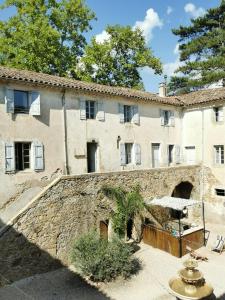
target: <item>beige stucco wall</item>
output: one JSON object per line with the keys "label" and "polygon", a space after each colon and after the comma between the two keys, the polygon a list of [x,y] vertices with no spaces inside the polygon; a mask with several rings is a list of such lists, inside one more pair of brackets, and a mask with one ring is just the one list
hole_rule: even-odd
{"label": "beige stucco wall", "polygon": [[[86,143],[95,140],[98,144],[98,152],[97,156],[98,164],[97,171],[102,172],[136,169],[151,168],[152,164],[151,143],[160,143],[160,166],[167,166],[167,148],[168,144],[180,144],[181,123],[179,111],[172,107],[143,102],[144,101],[127,100],[120,98],[103,98],[91,95],[75,95],[71,93],[66,93],[67,120],[68,150],[70,174],[78,174],[87,172]],[[80,116],[79,99],[98,100],[104,101],[105,121],[91,120],[80,120]],[[117,144],[117,139],[119,135],[121,139],[120,142],[124,143],[128,142],[141,144],[141,165],[132,164],[125,166],[120,166],[120,150]],[[118,103],[128,105],[138,105],[140,118],[140,124],[138,125],[131,123],[120,123],[118,108]],[[160,109],[171,110],[175,110],[175,127],[165,126],[161,126],[160,117]],[[75,153],[82,153],[83,157],[77,158]]]}
{"label": "beige stucco wall", "polygon": [[212,207],[214,207],[216,212],[220,214],[224,214],[224,209],[225,197],[221,196],[217,196],[215,192],[215,188],[220,188],[225,189],[225,164],[219,165],[215,165],[215,160],[214,145],[225,145],[225,122],[216,122],[213,107],[222,106],[225,104],[222,102],[218,102],[210,106],[210,105],[203,107],[194,107],[185,111],[183,121],[182,143],[184,164],[185,162],[185,146],[195,146],[196,150],[196,163],[201,163],[203,160],[203,164],[211,170],[212,174],[211,178],[212,178],[210,186],[205,183],[204,189],[207,190],[207,200],[213,204]]}
{"label": "beige stucco wall", "polygon": [[[108,97],[80,94],[76,91],[72,90],[65,93],[67,148],[68,146],[68,168],[70,174],[82,174],[87,172],[87,142],[94,140],[98,143],[97,160],[97,171],[101,172],[151,168],[152,164],[151,143],[160,143],[160,166],[167,166],[167,148],[168,144],[180,144],[181,132],[180,112],[171,106],[161,105],[142,101],[128,100],[122,98]],[[63,173],[65,170],[65,152],[62,98],[62,91],[59,89],[41,88],[30,85],[8,83],[7,85],[2,82],[0,86],[0,178],[1,185],[0,194],[0,206],[16,194],[20,194],[23,190],[35,186],[43,186],[56,176],[55,173]],[[36,139],[44,144],[44,171],[36,172],[32,170],[19,172],[12,174],[5,174],[4,143],[20,141],[26,142],[31,142]],[[5,108],[5,88],[17,89],[29,91],[36,90],[40,92],[41,110],[41,116],[32,116],[28,114],[7,114]],[[119,135],[122,143],[129,142],[141,144],[141,165],[130,164],[124,167],[120,166],[120,150],[117,144],[117,139]],[[91,120],[80,120],[80,108],[79,99],[89,100],[104,101],[105,121]],[[119,118],[118,103],[130,105],[138,105],[140,118],[140,124],[121,124]],[[175,126],[171,127],[161,126],[160,117],[160,109],[175,110]]]}
{"label": "beige stucco wall", "polygon": [[[21,192],[24,188],[29,188],[33,186],[44,185],[51,179],[55,172],[62,173],[64,166],[63,126],[63,119],[61,99],[61,95],[60,91],[43,89],[35,87],[13,84],[7,85],[8,88],[26,90],[39,90],[41,97],[41,116],[32,116],[28,114],[7,114],[5,107],[5,84],[1,84],[0,87],[0,205],[16,194],[17,191]],[[31,142],[36,139],[44,144],[44,170],[40,172],[36,172],[33,170],[25,171],[21,171],[14,174],[5,174],[5,151],[4,146],[5,142]]]}

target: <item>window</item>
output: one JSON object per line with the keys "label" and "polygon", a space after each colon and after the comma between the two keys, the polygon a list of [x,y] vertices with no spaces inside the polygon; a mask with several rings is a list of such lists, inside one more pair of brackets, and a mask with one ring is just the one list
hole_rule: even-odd
{"label": "window", "polygon": [[22,170],[29,169],[30,167],[30,153],[31,143],[15,143],[15,154],[16,170]]}
{"label": "window", "polygon": [[29,105],[29,99],[28,92],[24,91],[14,90],[14,109],[15,113],[28,113],[29,111],[30,106]]}
{"label": "window", "polygon": [[127,123],[131,122],[133,113],[132,112],[132,106],[126,105],[124,105],[124,120],[125,124],[127,121]]}
{"label": "window", "polygon": [[224,117],[223,114],[223,107],[216,107],[214,108],[215,120],[217,122],[222,122]]}
{"label": "window", "polygon": [[86,103],[86,119],[95,119],[96,115],[96,102],[94,101],[87,100]]}
{"label": "window", "polygon": [[124,105],[119,103],[119,109],[120,123],[131,123],[131,122],[138,125],[140,124],[140,118],[139,114],[138,107],[137,105]]}
{"label": "window", "polygon": [[6,89],[5,99],[6,111],[8,113],[12,113],[10,114],[17,113],[22,113],[29,114],[35,116],[39,116],[40,114],[40,93],[37,91],[24,91],[20,90]]}
{"label": "window", "polygon": [[224,146],[222,145],[216,145],[214,146],[215,156],[215,164],[224,164]]}
{"label": "window", "polygon": [[174,145],[168,145],[168,164],[171,165],[169,164],[173,163],[174,157],[173,158]]}
{"label": "window", "polygon": [[215,189],[216,195],[221,196],[225,196],[225,190],[223,189]]}
{"label": "window", "polygon": [[167,110],[160,110],[161,121],[161,125],[164,126],[175,126],[174,113],[173,111]]}
{"label": "window", "polygon": [[131,143],[125,143],[125,152],[126,160],[126,164],[128,164],[132,163],[132,152],[133,144]]}

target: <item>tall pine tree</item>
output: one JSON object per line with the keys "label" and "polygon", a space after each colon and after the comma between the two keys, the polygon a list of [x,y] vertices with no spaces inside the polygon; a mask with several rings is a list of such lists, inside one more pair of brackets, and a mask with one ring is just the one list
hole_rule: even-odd
{"label": "tall pine tree", "polygon": [[225,0],[222,0],[220,5],[218,7],[207,10],[204,16],[191,20],[191,26],[180,26],[179,29],[173,29],[173,33],[179,37],[180,60],[185,64],[178,68],[177,72],[181,72],[188,76],[190,86],[203,86],[223,80],[222,81],[225,86]]}

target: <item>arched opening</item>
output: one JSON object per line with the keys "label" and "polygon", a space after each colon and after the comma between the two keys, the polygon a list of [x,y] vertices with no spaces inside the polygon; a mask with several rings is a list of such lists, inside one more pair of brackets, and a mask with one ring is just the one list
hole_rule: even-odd
{"label": "arched opening", "polygon": [[193,189],[193,185],[189,182],[182,182],[176,186],[173,191],[171,196],[174,197],[188,199],[190,199],[191,194]]}

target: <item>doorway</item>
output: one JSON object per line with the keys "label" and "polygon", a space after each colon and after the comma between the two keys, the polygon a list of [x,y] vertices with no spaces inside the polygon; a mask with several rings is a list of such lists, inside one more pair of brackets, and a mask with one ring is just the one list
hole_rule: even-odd
{"label": "doorway", "polygon": [[168,145],[168,165],[172,164],[173,162],[173,155],[174,145]]}
{"label": "doorway", "polygon": [[87,169],[88,173],[95,172],[96,172],[97,166],[97,143],[93,142],[89,143],[87,143]]}
{"label": "doorway", "polygon": [[153,143],[152,146],[152,167],[155,168],[159,167],[159,156],[160,144],[158,143]]}

